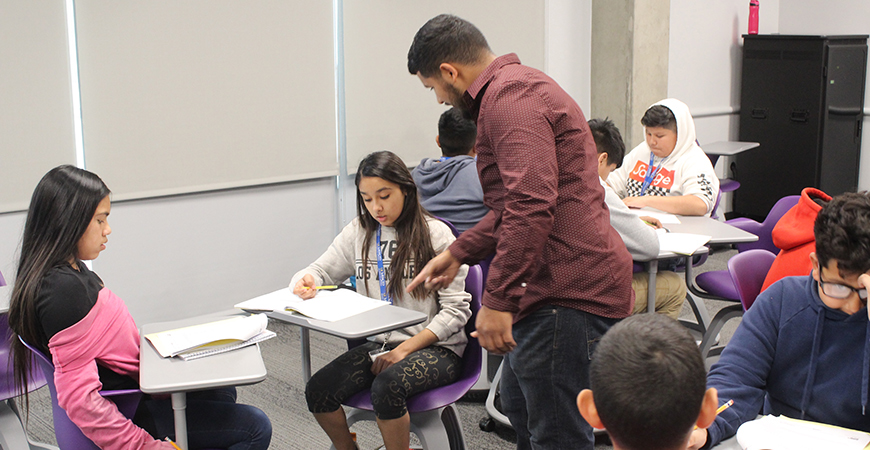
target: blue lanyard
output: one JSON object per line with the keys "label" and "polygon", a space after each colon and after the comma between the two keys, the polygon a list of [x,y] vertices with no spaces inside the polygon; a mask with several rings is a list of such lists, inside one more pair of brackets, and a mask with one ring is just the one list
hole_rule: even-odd
{"label": "blue lanyard", "polygon": [[387,286],[383,260],[383,252],[381,248],[381,226],[379,225],[376,236],[376,252],[378,264],[378,276],[381,296],[381,300],[387,302],[392,305],[392,301],[387,291]]}
{"label": "blue lanyard", "polygon": [[647,169],[647,172],[641,187],[640,196],[643,196],[646,190],[648,189],[652,182],[661,170],[667,157],[663,158],[657,168],[653,167],[653,164],[655,155],[651,150],[650,154],[650,158]]}
{"label": "blue lanyard", "polygon": [[443,156],[439,158],[440,162],[443,162],[448,160],[452,158],[453,157],[447,156]]}

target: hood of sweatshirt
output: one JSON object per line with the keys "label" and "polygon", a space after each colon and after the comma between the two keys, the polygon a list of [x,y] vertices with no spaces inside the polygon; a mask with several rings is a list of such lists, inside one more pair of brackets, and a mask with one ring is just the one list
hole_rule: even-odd
{"label": "hood of sweatshirt", "polygon": [[420,192],[421,197],[428,197],[433,196],[445,190],[462,169],[469,164],[474,164],[475,162],[473,157],[466,155],[462,155],[449,158],[444,161],[432,158],[424,158],[414,170],[414,178]]}
{"label": "hood of sweatshirt", "polygon": [[813,188],[805,188],[802,192],[798,204],[789,210],[777,223],[772,231],[772,237],[774,245],[783,250],[789,250],[808,243],[814,241],[814,235],[813,228],[815,219],[822,207],[816,200],[826,203],[832,198],[820,190]]}
{"label": "hood of sweatshirt", "polygon": [[[683,155],[689,152],[694,148],[700,149],[696,142],[696,133],[693,119],[687,105],[680,100],[669,98],[660,101],[650,106],[660,105],[667,107],[674,114],[677,124],[677,138],[674,149],[666,159],[665,167],[669,167]],[[637,146],[642,148],[646,151],[645,155],[649,155],[650,150],[645,140]]]}

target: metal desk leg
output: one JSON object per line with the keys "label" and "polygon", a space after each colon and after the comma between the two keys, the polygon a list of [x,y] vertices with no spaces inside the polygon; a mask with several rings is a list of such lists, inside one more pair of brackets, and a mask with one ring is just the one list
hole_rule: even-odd
{"label": "metal desk leg", "polygon": [[300,327],[301,346],[302,364],[302,372],[303,382],[307,384],[307,383],[311,377],[310,346],[310,338],[309,329],[304,327]]}
{"label": "metal desk leg", "polygon": [[647,309],[648,313],[655,313],[656,293],[656,277],[658,266],[658,260],[653,260],[648,262],[647,263],[647,270],[649,275],[648,288],[648,305]]}
{"label": "metal desk leg", "polygon": [[186,417],[186,394],[185,392],[171,394],[171,398],[174,415],[176,442],[179,447],[183,450],[188,450],[188,439]]}
{"label": "metal desk leg", "polygon": [[[707,309],[704,300],[697,297],[692,294],[691,290],[687,289],[687,296],[691,303],[699,321],[700,331],[703,336],[710,324],[711,320]],[[687,287],[691,285],[693,282],[694,277],[692,273],[692,256],[687,256],[685,273]]]}

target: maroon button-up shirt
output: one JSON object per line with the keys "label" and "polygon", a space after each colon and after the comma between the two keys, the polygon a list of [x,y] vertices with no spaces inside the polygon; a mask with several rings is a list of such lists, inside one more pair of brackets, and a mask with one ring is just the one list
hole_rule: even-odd
{"label": "maroon button-up shirt", "polygon": [[627,317],[634,306],[634,294],[631,287],[632,260],[622,240],[609,223],[609,212],[604,201],[604,191],[598,180],[596,147],[585,118],[577,103],[549,77],[541,71],[522,65],[515,53],[496,58],[464,93],[477,123],[477,166],[484,192],[484,203],[492,210],[478,225],[463,233],[449,248],[452,254],[463,262],[473,263],[494,252],[482,304],[493,309],[515,313],[515,320],[519,320],[545,304],[565,306],[608,318]]}

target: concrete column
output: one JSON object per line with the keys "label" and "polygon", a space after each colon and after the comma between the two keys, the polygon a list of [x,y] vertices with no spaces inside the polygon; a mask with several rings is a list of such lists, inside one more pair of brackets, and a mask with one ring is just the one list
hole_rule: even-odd
{"label": "concrete column", "polygon": [[640,119],[651,104],[667,97],[670,1],[666,0],[592,0],[591,53],[591,109],[588,118],[600,118],[609,117],[620,128],[628,150],[640,143],[644,137]]}

